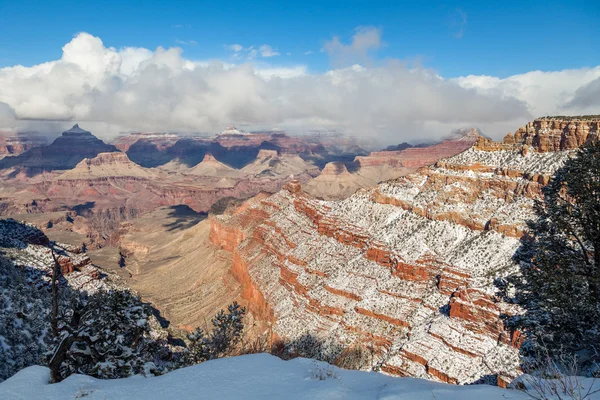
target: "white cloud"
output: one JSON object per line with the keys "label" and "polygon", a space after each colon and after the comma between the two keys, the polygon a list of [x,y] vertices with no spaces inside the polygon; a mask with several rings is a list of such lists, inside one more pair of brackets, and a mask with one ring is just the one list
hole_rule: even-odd
{"label": "white cloud", "polygon": [[244,47],[239,44],[233,44],[231,45],[225,45],[225,49],[233,53],[232,58],[240,60],[244,59],[251,60],[259,56],[266,58],[272,57],[281,55],[269,45],[265,44],[257,48],[254,46]]}
{"label": "white cloud", "polygon": [[189,41],[177,39],[174,41],[178,44],[185,45],[194,46],[198,44],[195,40],[187,40]]}
{"label": "white cloud", "polygon": [[587,114],[596,114],[600,113],[600,77],[578,88],[570,101],[566,104],[565,109],[568,110],[579,110]]}
{"label": "white cloud", "polygon": [[238,44],[234,44],[230,45],[226,45],[225,48],[230,51],[237,52],[239,52],[243,50],[244,49],[242,45]]}
{"label": "white cloud", "polygon": [[341,67],[357,63],[367,64],[369,60],[369,53],[382,47],[381,34],[381,30],[373,27],[359,27],[354,31],[356,32],[352,39],[351,43],[346,45],[341,42],[339,36],[335,36],[330,40],[325,42],[322,50],[326,52],[330,57],[334,66]]}
{"label": "white cloud", "polygon": [[276,51],[270,46],[266,44],[265,44],[261,46],[260,46],[259,50],[262,57],[269,57],[278,56],[281,54],[280,53]]}
{"label": "white cloud", "polygon": [[274,78],[283,78],[285,79],[294,78],[307,75],[308,73],[306,66],[286,67],[255,67],[255,73],[261,77],[267,80]]}
{"label": "white cloud", "polygon": [[593,108],[594,104],[590,102],[580,101],[586,92],[585,87],[600,77],[600,66],[593,68],[572,69],[557,71],[535,71],[511,76],[502,79],[490,76],[476,76],[472,75],[454,79],[461,87],[472,88],[483,94],[505,98],[512,97],[520,100],[527,104],[528,110],[535,117],[565,113],[580,113],[599,112],[597,102],[595,112]]}
{"label": "white cloud", "polygon": [[14,128],[15,123],[16,119],[16,115],[13,109],[7,104],[3,102],[0,102],[0,130],[8,130]]}
{"label": "white cloud", "polygon": [[[477,126],[497,139],[535,116],[551,114],[569,107],[577,114],[580,106],[595,107],[600,68],[544,72],[537,71],[502,79],[486,76],[470,76],[447,80],[433,71],[419,67],[410,69],[397,61],[374,67],[354,65],[320,74],[310,74],[305,66],[276,66],[258,63],[228,64],[217,61],[194,61],[184,58],[181,48],[151,50],[131,47],[118,50],[105,47],[99,38],[81,32],[64,47],[62,59],[30,67],[18,66],[0,69],[0,113],[4,126],[15,119],[54,119],[80,122],[84,127],[97,128],[94,132],[115,134],[122,130],[171,131],[219,131],[230,122],[251,127],[277,126],[299,133],[314,129],[336,129],[349,133],[376,137],[390,143],[438,138],[456,127]],[[351,45],[339,45],[362,53],[380,46],[379,34],[363,36],[360,30]],[[259,51],[251,46],[246,52]]]}
{"label": "white cloud", "polygon": [[309,55],[313,54],[313,51],[309,50],[310,51],[306,51],[302,54],[306,55]]}

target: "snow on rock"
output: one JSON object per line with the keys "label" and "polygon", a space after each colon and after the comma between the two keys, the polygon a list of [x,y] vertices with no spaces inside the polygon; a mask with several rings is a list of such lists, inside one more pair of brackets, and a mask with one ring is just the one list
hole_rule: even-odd
{"label": "snow on rock", "polygon": [[[0,219],[0,381],[10,376],[20,369],[40,362],[50,340],[50,336],[48,332],[51,309],[51,285],[54,262],[49,240],[43,232],[31,225],[17,222],[11,219]],[[90,293],[103,289],[113,288],[118,285],[112,278],[91,264],[89,257],[78,248],[56,243],[53,246],[63,274],[59,281],[60,303],[70,301],[71,294],[83,291]]]}
{"label": "snow on rock", "polygon": [[244,297],[255,315],[270,322],[276,339],[301,349],[307,334],[323,343],[323,357],[334,362],[352,349],[361,348],[370,354],[358,366],[364,369],[378,369],[393,375],[410,376],[461,384],[483,381],[505,386],[519,374],[519,347],[522,341],[521,332],[505,329],[501,316],[520,312],[515,305],[504,303],[495,293],[494,279],[519,271],[512,258],[526,229],[526,220],[533,217],[532,205],[541,195],[543,186],[570,155],[569,151],[544,152],[497,149],[482,150],[475,146],[459,154],[439,161],[414,173],[357,193],[343,201],[321,201],[304,194],[299,182],[290,183],[281,191],[233,215],[211,217],[211,239],[216,245],[233,252],[232,274],[242,283]]}
{"label": "snow on rock", "polygon": [[215,360],[174,371],[162,376],[146,378],[139,376],[124,379],[100,380],[82,375],[72,375],[61,383],[49,384],[49,369],[38,366],[26,368],[0,385],[0,398],[8,400],[42,399],[55,400],[84,398],[89,400],[102,399],[155,400],[172,399],[266,399],[270,398],[301,399],[433,399],[462,400],[527,399],[529,395],[516,390],[502,389],[485,385],[455,386],[412,378],[396,378],[376,373],[343,370],[323,363],[301,358],[287,361],[265,354],[256,354]]}

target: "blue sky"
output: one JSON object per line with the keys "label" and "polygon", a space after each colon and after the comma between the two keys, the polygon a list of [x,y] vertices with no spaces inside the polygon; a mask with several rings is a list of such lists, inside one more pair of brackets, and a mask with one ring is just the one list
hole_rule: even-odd
{"label": "blue sky", "polygon": [[334,130],[393,143],[439,138],[456,128],[478,127],[495,139],[539,116],[600,114],[600,0],[594,0],[409,2],[401,1],[312,1],[110,1],[0,1],[0,129],[58,131],[77,122],[103,137],[125,131],[218,132],[231,123],[245,129],[280,129],[300,133],[312,130]]}
{"label": "blue sky", "polygon": [[323,72],[331,67],[328,55],[320,51],[326,41],[336,35],[346,44],[359,26],[371,26],[381,29],[383,45],[376,53],[377,60],[394,59],[418,60],[424,65],[437,71],[446,78],[472,74],[502,77],[539,69],[545,71],[595,66],[600,64],[600,1],[463,1],[459,2],[379,1],[225,1],[108,1],[100,2],[0,0],[0,67],[22,64],[27,66],[61,58],[61,47],[79,32],[84,31],[101,38],[107,47],[137,46],[153,50],[158,46],[183,48],[185,58],[195,60],[213,59],[230,60],[232,55],[223,46],[237,43],[245,47],[267,44],[281,54],[263,61],[282,66],[304,64],[313,72]]}

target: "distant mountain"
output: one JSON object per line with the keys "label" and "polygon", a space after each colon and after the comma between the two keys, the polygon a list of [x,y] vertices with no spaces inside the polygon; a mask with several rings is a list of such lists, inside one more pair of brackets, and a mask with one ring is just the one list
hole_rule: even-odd
{"label": "distant mountain", "polygon": [[0,161],[0,169],[16,167],[22,167],[26,169],[29,174],[35,174],[43,171],[60,170],[66,170],[74,168],[82,159],[95,157],[100,153],[120,151],[115,146],[107,144],[90,133],[90,132],[80,128],[76,123],[72,128],[64,132],[50,145],[33,148],[15,157],[6,157]]}

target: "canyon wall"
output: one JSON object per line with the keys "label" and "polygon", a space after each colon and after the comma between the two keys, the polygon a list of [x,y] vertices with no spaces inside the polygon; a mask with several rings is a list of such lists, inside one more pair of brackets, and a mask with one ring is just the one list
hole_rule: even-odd
{"label": "canyon wall", "polygon": [[[359,366],[396,375],[420,377],[453,383],[492,382],[504,386],[519,373],[521,333],[505,328],[501,316],[520,312],[516,305],[504,303],[496,293],[494,280],[519,271],[512,258],[526,229],[526,221],[533,217],[533,202],[541,196],[541,189],[570,155],[571,143],[582,143],[598,129],[593,124],[586,135],[572,141],[567,133],[559,142],[537,139],[517,133],[518,141],[496,144],[484,138],[461,153],[420,169],[415,173],[365,189],[342,201],[318,200],[304,193],[300,182],[290,182],[279,192],[236,214],[211,217],[211,242],[232,252],[235,261],[231,271],[241,284],[250,307],[271,321],[275,336],[285,343],[295,343],[309,333],[323,343],[327,358],[334,361],[349,349],[362,348],[371,355]],[[536,121],[532,126],[538,136],[547,125]],[[550,127],[564,125],[554,120]]]}

